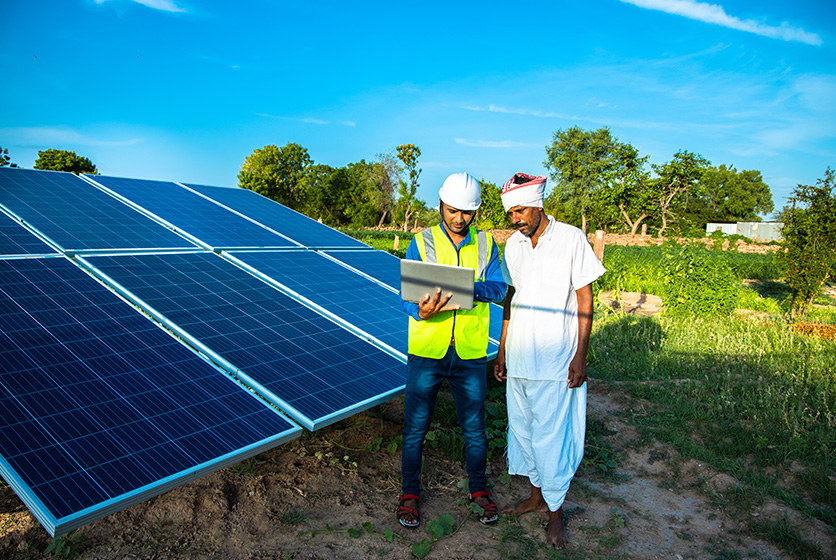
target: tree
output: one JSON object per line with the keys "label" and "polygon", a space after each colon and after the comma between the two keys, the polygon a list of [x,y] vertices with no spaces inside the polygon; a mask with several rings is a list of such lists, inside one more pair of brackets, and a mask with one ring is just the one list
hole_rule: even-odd
{"label": "tree", "polygon": [[294,209],[302,205],[304,200],[303,181],[306,170],[313,162],[305,148],[295,143],[289,143],[280,149],[274,145],[269,145],[255,151],[246,158],[238,177],[240,187],[249,189],[289,207]]}
{"label": "tree", "polygon": [[70,172],[77,175],[81,173],[97,174],[96,166],[87,158],[79,156],[73,151],[53,149],[46,149],[48,150],[38,152],[38,157],[34,165],[34,169]]}
{"label": "tree", "polygon": [[18,167],[16,163],[10,163],[10,157],[8,153],[8,149],[0,147],[0,167],[4,167],[8,166],[14,168]]}
{"label": "tree", "polygon": [[653,214],[654,202],[652,193],[648,187],[649,173],[645,168],[648,156],[639,157],[638,150],[628,143],[615,142],[613,145],[611,165],[607,171],[605,187],[601,191],[600,200],[608,205],[608,212],[616,212],[618,220],[629,230],[631,235],[635,235],[640,223]]}
{"label": "tree", "polygon": [[418,184],[418,177],[422,170],[417,168],[417,160],[421,153],[420,148],[412,144],[404,144],[397,146],[396,150],[397,158],[403,163],[404,169],[408,174],[409,181],[408,183],[402,179],[399,181],[400,185],[398,192],[399,196],[398,205],[398,211],[404,215],[403,230],[408,232],[408,222],[413,213],[413,209],[416,199],[416,195]]}
{"label": "tree", "polygon": [[696,223],[703,230],[708,222],[760,221],[760,215],[771,213],[774,207],[771,192],[768,185],[764,183],[760,172],[756,170],[744,170],[739,172],[732,166],[721,165],[720,167],[710,167],[702,174],[700,196],[690,197],[684,217]]}
{"label": "tree", "polygon": [[833,249],[836,245],[836,179],[833,171],[829,166],[823,179],[818,180],[816,186],[798,185],[793,191],[788,204],[779,216],[783,222],[782,233],[782,245],[784,250],[776,255],[786,268],[786,281],[792,289],[791,313],[806,314],[812,301],[820,292],[824,282],[836,272],[836,253]]}
{"label": "tree", "polygon": [[579,209],[582,229],[587,232],[588,214],[598,202],[598,195],[608,176],[614,163],[614,152],[618,143],[607,127],[592,131],[585,131],[579,127],[575,126],[568,129],[555,131],[552,143],[546,147],[546,159],[543,164],[550,170],[551,177],[555,183],[552,204],[559,202]]}
{"label": "tree", "polygon": [[658,212],[663,224],[657,233],[660,239],[668,225],[668,220],[682,195],[693,190],[698,186],[703,174],[710,162],[701,156],[681,149],[671,161],[662,165],[652,165],[653,170],[660,176],[651,182]]}
{"label": "tree", "polygon": [[494,183],[480,179],[482,204],[477,211],[475,222],[480,229],[504,229],[511,226],[501,200],[501,188]]}

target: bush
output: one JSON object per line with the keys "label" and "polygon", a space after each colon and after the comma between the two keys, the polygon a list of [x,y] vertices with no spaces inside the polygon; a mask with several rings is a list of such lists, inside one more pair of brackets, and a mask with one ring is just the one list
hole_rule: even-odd
{"label": "bush", "polygon": [[689,245],[670,245],[665,247],[665,279],[662,296],[666,313],[676,316],[696,316],[701,317],[728,316],[735,310],[740,295],[739,280],[730,267],[725,253],[715,252]]}

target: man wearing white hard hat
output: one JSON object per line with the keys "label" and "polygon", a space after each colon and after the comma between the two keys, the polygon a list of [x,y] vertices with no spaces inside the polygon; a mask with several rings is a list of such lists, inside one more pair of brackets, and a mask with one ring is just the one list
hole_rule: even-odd
{"label": "man wearing white hard hat", "polygon": [[487,445],[484,404],[487,392],[486,360],[490,319],[489,303],[503,299],[507,288],[500,269],[498,250],[490,234],[470,226],[481,203],[480,183],[467,173],[456,173],[446,178],[439,192],[442,223],[423,231],[412,239],[406,254],[407,259],[466,267],[474,270],[474,309],[468,310],[446,306],[452,294],[442,294],[440,289],[416,303],[402,301],[403,308],[409,315],[409,336],[402,461],[402,493],[397,511],[397,519],[401,525],[411,528],[419,526],[420,477],[424,439],[430,427],[438,391],[443,381],[447,381],[455,402],[459,423],[465,438],[466,467],[469,479],[470,499],[485,510],[478,518],[484,525],[498,520],[498,509],[487,490],[486,469]]}
{"label": "man wearing white hard hat", "polygon": [[499,382],[507,380],[506,395],[509,421],[508,448],[509,474],[529,476],[531,495],[512,506],[517,516],[532,511],[548,512],[547,542],[562,549],[567,543],[562,507],[571,481],[583,457],[585,431],[587,378],[586,357],[592,323],[593,303],[591,283],[605,272],[582,231],[546,215],[543,209],[546,177],[518,173],[503,186],[501,195],[504,208],[517,230],[506,243],[501,269],[508,285],[500,345],[494,365],[494,375]]}

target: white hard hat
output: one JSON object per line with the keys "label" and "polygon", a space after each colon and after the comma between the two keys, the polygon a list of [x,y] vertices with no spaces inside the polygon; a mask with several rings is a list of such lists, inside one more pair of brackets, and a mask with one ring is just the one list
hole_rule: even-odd
{"label": "white hard hat", "polygon": [[472,176],[463,172],[451,174],[444,182],[439,191],[439,196],[442,202],[458,210],[469,211],[473,211],[479,208],[481,204],[481,190],[479,182]]}

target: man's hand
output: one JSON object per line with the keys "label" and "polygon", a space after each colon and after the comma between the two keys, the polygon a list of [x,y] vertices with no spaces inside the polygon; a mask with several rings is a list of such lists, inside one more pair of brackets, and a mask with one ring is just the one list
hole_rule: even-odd
{"label": "man's hand", "polygon": [[456,306],[446,307],[446,305],[453,296],[452,292],[442,297],[441,288],[437,288],[435,293],[432,297],[430,294],[425,295],[418,304],[419,308],[418,315],[423,321],[431,318],[440,312],[445,311],[457,310],[461,306]]}
{"label": "man's hand", "polygon": [[507,376],[507,372],[504,349],[500,348],[495,359],[493,369],[494,377],[498,382],[502,382],[506,380]]}
{"label": "man's hand", "polygon": [[568,378],[569,388],[577,388],[582,386],[587,380],[586,355],[580,356],[579,352],[570,363],[568,371]]}

